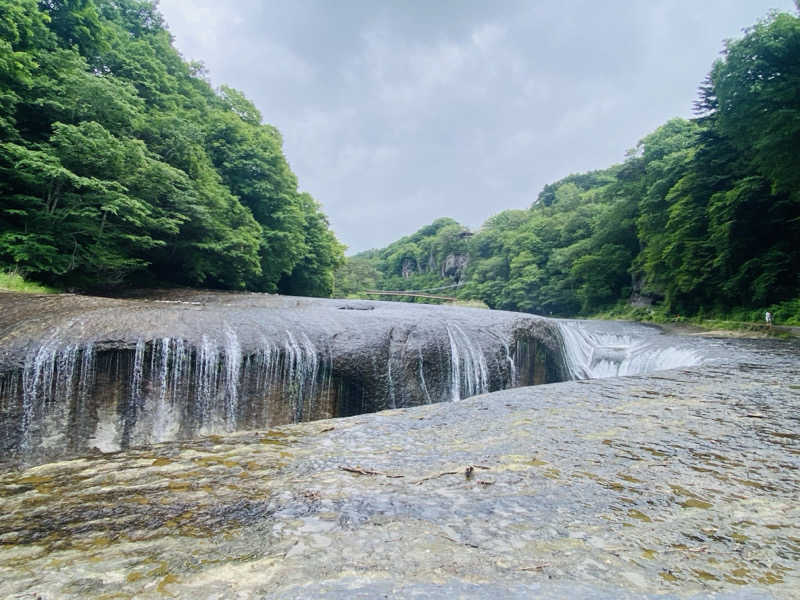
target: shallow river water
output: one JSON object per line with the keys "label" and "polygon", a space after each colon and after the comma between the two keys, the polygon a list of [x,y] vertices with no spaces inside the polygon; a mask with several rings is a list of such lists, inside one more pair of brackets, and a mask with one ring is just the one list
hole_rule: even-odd
{"label": "shallow river water", "polygon": [[[698,364],[642,375],[576,381],[509,390],[446,403],[157,445],[144,449],[90,456],[0,473],[0,597],[7,598],[530,598],[800,598],[800,352],[796,343],[767,340],[694,340],[683,338],[662,346],[695,348]],[[618,336],[591,356],[579,355],[573,360],[609,376],[607,355],[619,366],[637,354]]]}

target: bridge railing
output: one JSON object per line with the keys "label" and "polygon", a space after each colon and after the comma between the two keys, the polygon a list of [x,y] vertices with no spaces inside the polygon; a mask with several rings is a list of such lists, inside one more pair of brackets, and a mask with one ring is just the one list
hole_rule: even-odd
{"label": "bridge railing", "polygon": [[413,291],[397,291],[375,290],[366,290],[361,293],[369,295],[396,296],[413,297],[418,297],[432,299],[438,299],[453,302],[458,300],[457,298],[453,297],[429,294],[415,292]]}

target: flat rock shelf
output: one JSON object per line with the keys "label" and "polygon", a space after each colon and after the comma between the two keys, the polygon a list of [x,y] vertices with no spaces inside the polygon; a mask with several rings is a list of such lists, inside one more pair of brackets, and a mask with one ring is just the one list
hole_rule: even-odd
{"label": "flat rock shelf", "polygon": [[798,598],[800,593],[800,419],[800,353],[795,343],[766,340],[727,340],[725,361],[645,375],[549,384],[476,396],[465,400],[160,444],[147,448],[57,462],[0,474],[0,596],[7,598],[492,598]]}

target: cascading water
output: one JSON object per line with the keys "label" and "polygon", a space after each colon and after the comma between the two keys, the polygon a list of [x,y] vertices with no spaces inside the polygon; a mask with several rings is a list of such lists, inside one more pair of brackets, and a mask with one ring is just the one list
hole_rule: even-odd
{"label": "cascading water", "polygon": [[[173,341],[168,338],[163,338],[153,342],[151,373],[158,373],[158,391],[154,415],[154,424],[152,430],[153,440],[160,442],[174,439],[179,429],[172,401],[175,397],[177,386],[182,374],[182,361],[176,360],[172,356],[181,356],[183,352],[181,339]],[[172,358],[173,369],[170,373],[170,362]],[[174,344],[175,348],[170,347]]]}
{"label": "cascading water", "polygon": [[509,372],[509,387],[516,387],[519,383],[516,365],[514,359],[511,354],[509,346],[507,343],[503,342],[503,346],[505,353],[505,359],[508,364]]}
{"label": "cascading water", "polygon": [[[58,328],[25,353],[22,368],[7,370],[0,377],[0,441],[7,452],[19,454],[75,452],[95,447],[103,451],[222,432],[441,401],[452,401],[505,388],[555,381],[566,378],[578,379],[638,374],[655,370],[699,364],[704,359],[692,345],[658,334],[656,329],[632,324],[549,320],[478,311],[463,315],[452,309],[446,314],[458,316],[420,328],[415,323],[401,327],[391,326],[372,350],[365,350],[359,334],[334,351],[336,336],[318,328],[307,330],[296,322],[281,327],[222,322],[191,339],[166,335],[139,336],[124,342],[77,340],[66,335],[73,322]],[[555,349],[561,337],[561,366]],[[542,344],[550,331],[552,345]],[[533,335],[532,322],[541,328]],[[410,310],[405,305],[391,310]]]}
{"label": "cascading water", "polygon": [[450,398],[454,401],[471,396],[488,392],[489,388],[488,368],[486,358],[479,344],[473,342],[460,326],[454,323],[450,323],[446,325],[450,344],[451,370],[451,379]]}
{"label": "cascading water", "polygon": [[654,371],[699,365],[705,358],[694,349],[674,338],[661,335],[659,329],[628,323],[614,323],[604,322],[600,324],[589,321],[557,321],[564,341],[564,360],[571,379],[589,379],[642,374]]}
{"label": "cascading water", "polygon": [[242,351],[235,333],[228,328],[225,333],[226,342],[225,346],[224,375],[225,386],[224,419],[226,431],[232,431],[236,430],[238,409],[241,360]]}
{"label": "cascading water", "polygon": [[[290,420],[299,421],[313,414],[315,395],[326,396],[330,387],[330,359],[320,353],[305,333],[295,334],[287,331],[282,351],[267,341],[254,352],[244,353],[235,331],[227,329],[221,341],[203,334],[200,345],[194,346],[185,340],[166,337],[149,340],[137,339],[132,356],[117,352],[102,359],[107,363],[103,382],[96,382],[98,357],[94,343],[60,345],[57,335],[28,353],[20,373],[11,372],[0,377],[0,389],[6,404],[19,394],[21,398],[18,449],[23,456],[36,447],[40,449],[76,447],[74,425],[91,423],[88,443],[104,451],[204,434],[233,431],[243,427],[265,426],[271,422],[270,408],[284,398],[290,405]],[[121,385],[125,391],[115,402],[112,387]],[[106,395],[111,397],[112,404],[98,405]],[[94,396],[101,396],[92,405],[88,400]]]}
{"label": "cascading water", "polygon": [[[319,361],[317,351],[312,342],[305,333],[301,334],[299,344],[291,332],[287,330],[286,335],[283,388],[284,394],[291,404],[295,423],[303,420],[305,410],[311,411],[313,407],[313,399],[319,371]],[[310,404],[307,408],[306,403]]]}
{"label": "cascading water", "polygon": [[[565,377],[558,355],[558,333],[550,321],[539,317],[483,310],[386,303],[303,300],[261,295],[188,295],[199,301],[124,300],[63,296],[44,300],[38,310],[28,297],[10,305],[17,313],[0,310],[0,457],[55,457],[95,449],[105,452],[209,434],[460,399],[510,387],[556,381]],[[0,296],[0,307],[11,298]]]}
{"label": "cascading water", "polygon": [[418,371],[418,375],[420,383],[420,388],[423,393],[425,400],[425,404],[431,404],[432,400],[426,384],[424,372],[425,370],[425,364],[424,357],[422,353],[421,349],[419,349]]}
{"label": "cascading water", "polygon": [[21,377],[15,376],[5,384],[16,392],[21,379],[22,398],[21,431],[20,447],[24,453],[30,450],[36,438],[46,445],[63,443],[69,445],[63,438],[61,422],[66,417],[80,424],[81,418],[75,413],[84,407],[94,382],[94,352],[91,343],[82,348],[72,343],[59,348],[56,333],[49,340],[37,349],[28,353]]}

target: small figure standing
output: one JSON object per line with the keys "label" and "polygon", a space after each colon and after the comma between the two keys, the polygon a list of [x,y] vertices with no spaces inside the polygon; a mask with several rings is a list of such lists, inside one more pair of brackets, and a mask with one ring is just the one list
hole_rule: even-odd
{"label": "small figure standing", "polygon": [[767,325],[771,329],[773,320],[773,316],[771,312],[767,311],[765,314],[765,320],[767,324]]}

